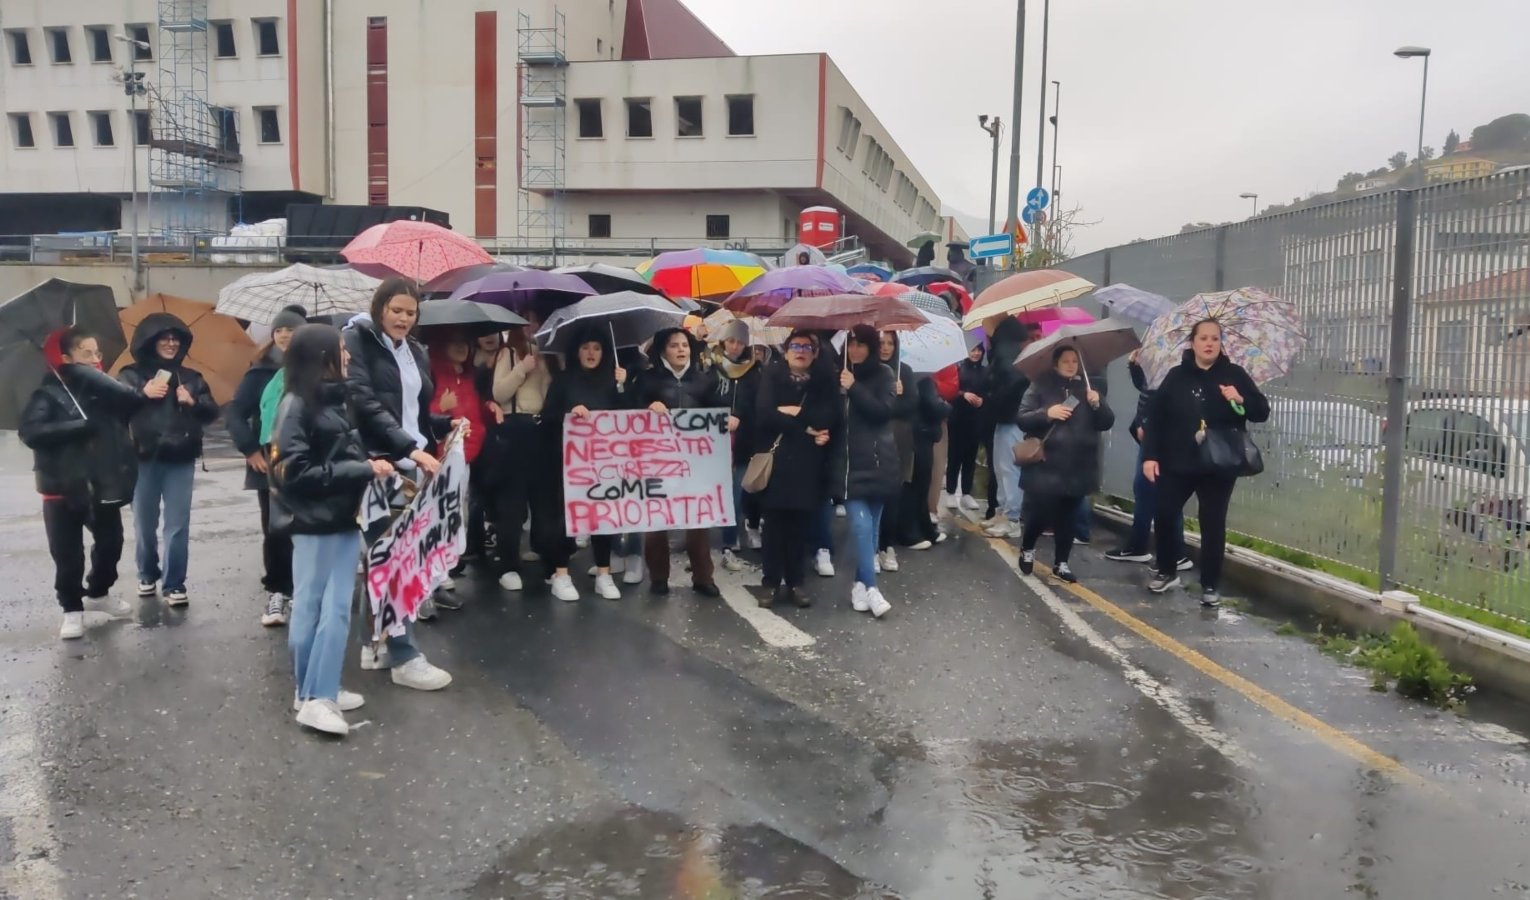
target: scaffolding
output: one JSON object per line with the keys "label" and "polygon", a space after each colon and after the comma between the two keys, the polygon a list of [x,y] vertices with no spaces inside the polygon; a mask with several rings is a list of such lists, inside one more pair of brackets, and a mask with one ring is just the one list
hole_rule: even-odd
{"label": "scaffolding", "polygon": [[519,189],[520,235],[534,246],[545,244],[555,257],[557,241],[564,236],[563,196],[564,192],[566,139],[566,23],[564,14],[555,7],[551,27],[534,27],[530,16],[524,11],[518,12],[518,60],[521,73],[520,104],[524,115],[520,151],[522,168]]}
{"label": "scaffolding", "polygon": [[149,170],[153,205],[159,212],[159,227],[154,229],[168,238],[185,241],[227,232],[229,196],[239,193],[240,157],[236,120],[231,111],[218,109],[210,104],[208,0],[159,0],[157,21],[159,66],[149,148]]}

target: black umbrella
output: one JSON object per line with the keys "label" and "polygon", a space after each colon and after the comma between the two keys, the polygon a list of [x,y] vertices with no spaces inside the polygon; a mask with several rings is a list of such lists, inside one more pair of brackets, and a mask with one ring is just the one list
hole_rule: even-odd
{"label": "black umbrella", "polygon": [[609,334],[616,350],[639,346],[663,328],[682,326],[686,314],[672,303],[658,296],[626,292],[587,298],[555,311],[535,336],[539,345],[545,352],[566,353],[573,349],[571,343],[578,335],[588,333],[584,326],[595,327]]}
{"label": "black umbrella", "polygon": [[623,291],[664,296],[663,291],[649,282],[633,270],[601,263],[569,266],[551,270],[556,273],[573,275],[587,284],[599,294],[609,294]]}
{"label": "black umbrella", "polygon": [[510,328],[529,324],[525,318],[500,306],[463,300],[440,299],[427,301],[421,305],[418,323],[419,327],[456,327],[464,329],[474,336],[498,333]]}
{"label": "black umbrella", "polygon": [[31,394],[50,371],[41,348],[51,332],[76,324],[97,339],[104,360],[116,360],[127,347],[112,289],[103,285],[78,284],[57,279],[50,279],[0,305],[0,429],[18,429],[22,410]]}

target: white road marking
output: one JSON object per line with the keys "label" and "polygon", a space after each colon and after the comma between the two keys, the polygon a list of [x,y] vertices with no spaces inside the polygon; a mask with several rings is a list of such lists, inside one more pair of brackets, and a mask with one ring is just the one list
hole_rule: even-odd
{"label": "white road marking", "polygon": [[37,900],[57,900],[62,897],[62,873],[56,862],[61,848],[53,831],[48,787],[41,762],[43,758],[36,739],[38,725],[34,708],[18,704],[0,714],[0,787],[0,821],[9,830],[14,858],[0,861],[0,895]]}
{"label": "white road marking", "polygon": [[777,648],[803,650],[816,644],[816,639],[771,610],[759,607],[756,599],[744,586],[744,577],[757,578],[756,573],[748,571],[737,573],[731,572],[719,566],[714,575],[714,580],[722,594],[723,601],[753,628],[768,645]]}

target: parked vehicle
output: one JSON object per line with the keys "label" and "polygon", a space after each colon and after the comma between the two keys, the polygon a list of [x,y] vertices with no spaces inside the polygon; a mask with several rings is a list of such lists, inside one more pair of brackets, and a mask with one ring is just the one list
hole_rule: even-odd
{"label": "parked vehicle", "polygon": [[1380,474],[1379,453],[1382,447],[1383,423],[1380,417],[1358,405],[1339,401],[1294,400],[1273,397],[1269,423],[1255,428],[1255,441],[1267,450],[1265,456],[1270,475],[1276,483],[1315,477],[1323,473],[1338,473],[1349,486],[1362,487],[1368,476]]}
{"label": "parked vehicle", "polygon": [[1526,534],[1526,504],[1530,489],[1530,401],[1495,398],[1433,398],[1409,404],[1404,442],[1406,470],[1415,482],[1407,499],[1440,510],[1449,522],[1480,541],[1502,542],[1508,548],[1524,550]]}

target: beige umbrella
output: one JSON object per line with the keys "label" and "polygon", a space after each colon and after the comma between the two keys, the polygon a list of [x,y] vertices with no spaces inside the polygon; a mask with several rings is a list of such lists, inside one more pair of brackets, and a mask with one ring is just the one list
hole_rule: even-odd
{"label": "beige umbrella", "polygon": [[1074,274],[1054,269],[1038,269],[1019,272],[990,286],[979,294],[963,318],[963,327],[970,329],[995,316],[1012,315],[1031,310],[1056,305],[1081,296],[1095,289],[1093,283]]}
{"label": "beige umbrella", "polygon": [[[791,334],[791,328],[766,326],[764,319],[757,317],[742,317],[741,319],[749,328],[751,346],[758,346],[779,348]],[[706,336],[710,341],[710,336],[716,334],[726,325],[738,318],[731,310],[719,309],[703,321]]]}

